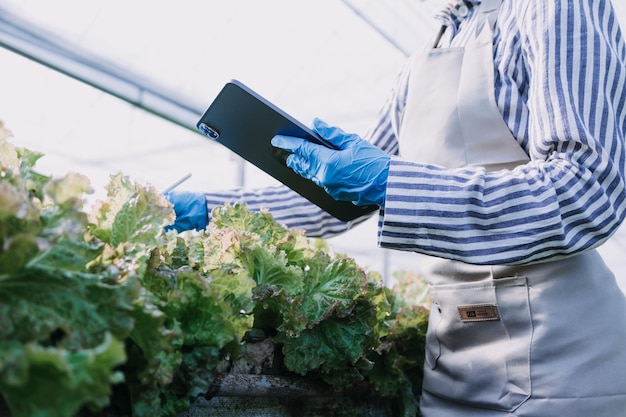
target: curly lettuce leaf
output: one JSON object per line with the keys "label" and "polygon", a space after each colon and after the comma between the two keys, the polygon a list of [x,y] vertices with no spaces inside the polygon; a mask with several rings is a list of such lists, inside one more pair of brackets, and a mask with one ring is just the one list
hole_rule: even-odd
{"label": "curly lettuce leaf", "polygon": [[127,344],[128,361],[122,369],[126,377],[126,388],[131,399],[130,407],[134,416],[142,417],[165,415],[160,413],[164,405],[162,397],[168,393],[172,382],[179,371],[183,358],[182,346],[183,342],[183,333],[177,322],[171,320],[156,305],[151,294],[147,291],[143,291],[141,295],[135,302],[135,310],[133,316],[135,320],[135,325]]}
{"label": "curly lettuce leaf", "polygon": [[289,235],[289,230],[276,222],[266,209],[258,212],[254,212],[248,209],[247,205],[243,204],[227,204],[225,205],[216,207],[212,212],[212,221],[215,226],[220,229],[227,229],[239,232],[244,232],[256,235],[265,243],[270,242],[275,245],[284,240]]}
{"label": "curly lettuce leaf", "polygon": [[285,253],[274,248],[260,245],[256,245],[242,249],[240,257],[249,274],[256,283],[261,286],[281,287],[288,295],[293,295],[302,293],[304,286],[304,271],[296,266],[289,264]]}
{"label": "curly lettuce leaf", "polygon": [[[238,345],[243,336],[251,327],[253,318],[245,311],[236,310],[238,303],[245,304],[243,293],[247,292],[249,301],[250,278],[245,275],[222,276],[214,278],[187,265],[184,260],[189,256],[182,239],[175,237],[176,244],[152,251],[145,275],[141,278],[146,292],[143,298],[147,304],[141,308],[143,318],[139,317],[135,329],[131,335],[132,344],[128,371],[129,377],[133,378],[129,388],[132,399],[133,416],[173,416],[188,408],[191,399],[208,390],[212,380],[212,372],[225,353]],[[153,307],[151,312],[146,308],[150,303]]]}
{"label": "curly lettuce leaf", "polygon": [[53,241],[62,238],[67,238],[79,241],[83,240],[84,228],[86,221],[86,215],[83,210],[83,196],[93,192],[88,178],[80,174],[74,173],[70,173],[58,179],[51,179],[43,185],[44,197],[42,203],[42,209],[40,213],[41,227],[39,235]]}
{"label": "curly lettuce leaf", "polygon": [[43,199],[43,188],[51,178],[41,174],[34,170],[35,164],[44,154],[23,148],[14,146],[9,140],[13,135],[6,129],[0,120],[0,167],[2,175],[1,179],[11,181],[16,185],[22,186],[31,193],[34,198],[41,200]]}
{"label": "curly lettuce leaf", "polygon": [[188,266],[210,278],[210,291],[216,293],[227,303],[232,306],[233,310],[247,314],[251,313],[254,305],[251,296],[252,290],[256,284],[240,258],[241,254],[241,247],[238,237],[238,233],[228,229],[218,229],[211,226],[206,232],[202,231],[196,234],[184,234],[182,238],[178,237],[176,247],[168,252],[168,261],[173,269]]}
{"label": "curly lettuce leaf", "polygon": [[421,393],[425,340],[429,317],[429,311],[431,300],[428,285],[419,274],[409,271],[397,271],[394,275],[397,281],[393,287],[385,289],[386,297],[388,301],[387,317],[383,322],[384,330],[380,331],[380,344],[376,352],[369,357],[375,364],[368,377],[372,384],[382,396],[391,397],[400,397],[404,410],[401,414],[406,417],[415,415],[415,410]]}
{"label": "curly lettuce leaf", "polygon": [[28,233],[21,233],[8,237],[4,239],[4,250],[0,251],[0,287],[2,281],[17,273],[24,268],[29,261],[39,253],[39,242],[36,236]]}
{"label": "curly lettuce leaf", "polygon": [[[185,345],[202,345],[215,346],[219,349],[234,341],[238,342],[251,325],[252,319],[249,315],[251,310],[250,291],[253,283],[246,274],[229,274],[223,270],[216,270],[211,274],[185,265],[178,268],[171,264],[172,256],[162,256],[162,251],[154,251],[142,283],[159,299],[161,308],[170,320],[178,322],[183,332]],[[178,258],[184,257],[180,247],[174,249]]]}
{"label": "curly lettuce leaf", "polygon": [[307,282],[308,286],[305,292],[303,305],[304,313],[310,323],[314,325],[320,322],[334,313],[338,317],[346,317],[351,313],[358,298],[366,294],[368,283],[365,273],[354,261],[348,258],[338,258],[329,263],[324,270],[316,274],[309,272]]}
{"label": "curly lettuce leaf", "polygon": [[129,348],[131,361],[126,365],[127,374],[132,374],[133,382],[160,387],[164,387],[171,382],[182,360],[183,333],[178,323],[169,321],[167,316],[150,300],[150,294],[144,292],[135,302],[135,310],[133,314],[135,325],[130,337],[132,344]]}
{"label": "curly lettuce leaf", "polygon": [[392,288],[393,297],[397,306],[408,306],[417,305],[422,306],[427,309],[430,308],[431,300],[430,290],[427,282],[418,274],[412,271],[402,270],[394,272],[395,283]]}
{"label": "curly lettuce leaf", "polygon": [[262,209],[258,211],[251,211],[246,204],[239,203],[235,204],[228,204],[214,208],[212,215],[212,225],[218,229],[236,232],[240,241],[240,247],[252,246],[257,243],[267,247],[271,246],[285,253],[290,264],[304,265],[300,263],[310,255],[312,251],[311,244],[303,230],[289,229],[275,220],[268,210]]}
{"label": "curly lettuce leaf", "polygon": [[42,154],[15,147],[7,142],[0,131],[0,199],[3,205],[0,215],[0,377],[0,391],[14,416],[71,416],[83,404],[95,409],[107,403],[112,384],[122,381],[122,374],[114,369],[126,359],[122,342],[130,333],[134,322],[129,315],[139,287],[135,279],[122,280],[118,271],[89,267],[100,259],[105,247],[84,241],[86,216],[83,210],[83,194],[91,192],[87,177],[74,173],[55,179],[38,174],[33,167]]}
{"label": "curly lettuce leaf", "polygon": [[[275,267],[275,273],[268,275],[277,277],[267,283],[260,283],[254,291],[253,299],[263,305],[264,309],[274,312],[280,319],[277,330],[283,332],[291,337],[297,337],[300,332],[313,327],[331,316],[345,317],[351,314],[359,298],[365,295],[368,287],[366,275],[352,260],[339,258],[332,260],[325,254],[318,255],[325,262],[315,262],[314,258],[310,264],[317,264],[317,268],[298,269],[293,266],[286,268],[283,261],[276,257],[257,257],[262,265],[266,265],[264,272],[268,269],[267,265]],[[255,253],[264,253],[261,249]],[[300,272],[295,274],[292,270]]]}
{"label": "curly lettuce leaf", "polygon": [[157,190],[150,186],[143,186],[131,181],[128,177],[121,174],[112,176],[107,189],[107,200],[98,202],[89,216],[89,229],[92,235],[114,247],[121,245],[129,246],[127,252],[135,251],[139,248],[152,248],[161,246],[163,242],[163,228],[173,222],[175,215],[171,204]]}
{"label": "curly lettuce leaf", "polygon": [[72,269],[56,269],[35,262],[32,267],[22,273],[0,281],[0,342],[13,340],[25,343],[44,343],[76,350],[92,347],[102,342],[105,332],[111,332],[117,338],[121,340],[128,336],[133,326],[133,321],[129,315],[132,310],[132,300],[136,297],[138,286],[132,280],[115,284],[106,283],[99,277],[90,275],[84,271],[72,271]]}
{"label": "curly lettuce leaf", "polygon": [[89,349],[75,351],[54,347],[47,347],[32,343],[4,342],[0,343],[0,392],[7,402],[13,417],[69,417],[75,415],[83,405],[93,409],[100,409],[108,404],[112,385],[123,381],[123,375],[114,369],[126,360],[123,344],[106,332],[101,344]]}
{"label": "curly lettuce leaf", "polygon": [[81,240],[86,216],[82,210],[84,194],[92,191],[87,178],[79,174],[71,173],[57,180],[38,174],[34,169],[34,165],[41,155],[27,150],[15,147],[5,140],[0,140],[0,243],[0,281],[5,276],[19,272],[40,252],[48,250],[59,240],[64,239]]}
{"label": "curly lettuce leaf", "polygon": [[231,320],[237,313],[233,312],[231,307],[225,303],[215,294],[210,291],[208,282],[205,278],[189,271],[180,271],[176,274],[174,285],[168,294],[163,307],[168,316],[179,321],[183,332],[185,345],[207,345],[221,348],[232,341],[238,341],[236,330]]}
{"label": "curly lettuce leaf", "polygon": [[312,328],[304,330],[296,337],[289,337],[285,335],[277,335],[276,340],[283,344],[284,362],[286,367],[291,371],[301,375],[318,375],[326,382],[337,389],[343,389],[363,380],[365,371],[371,367],[371,363],[367,360],[366,356],[377,344],[377,338],[372,329],[376,319],[376,313],[371,304],[365,300],[359,300],[353,311],[349,316],[341,317],[333,316],[327,318]]}
{"label": "curly lettuce leaf", "polygon": [[113,225],[117,214],[125,204],[136,191],[136,184],[127,177],[120,173],[110,176],[109,182],[106,188],[107,192],[107,196],[106,200],[100,200],[96,202],[89,214],[88,220],[90,224],[88,227],[92,235],[107,243],[111,242],[111,234]]}

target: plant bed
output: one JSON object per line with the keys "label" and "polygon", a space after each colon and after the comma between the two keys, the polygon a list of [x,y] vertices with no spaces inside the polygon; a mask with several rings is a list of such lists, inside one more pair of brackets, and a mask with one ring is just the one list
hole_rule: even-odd
{"label": "plant bed", "polygon": [[[207,394],[198,397],[190,403],[189,409],[179,413],[177,417],[324,417],[398,417],[398,405],[393,401],[379,397],[368,387],[355,388],[347,392],[339,393],[318,382],[313,382],[305,377],[288,377],[273,375],[240,375],[222,374],[217,376]],[[97,415],[104,417],[124,417],[117,412],[102,410],[96,414],[83,409],[76,417],[85,417]],[[12,417],[6,404],[0,398],[0,417]]]}
{"label": "plant bed", "polygon": [[[403,274],[394,288],[384,287],[378,273],[364,271],[348,256],[333,253],[323,240],[307,238],[302,231],[290,230],[276,223],[269,212],[250,212],[245,205],[226,205],[213,210],[211,225],[205,231],[178,233],[167,229],[175,217],[171,204],[152,187],[138,184],[121,174],[112,175],[106,198],[88,211],[83,208],[83,195],[91,191],[88,179],[77,173],[54,179],[37,173],[33,167],[42,154],[14,147],[0,124],[0,393],[14,417],[126,417],[172,417],[236,398],[252,398],[258,405],[270,397],[238,397],[223,395],[229,382],[250,374],[250,392],[258,391],[268,378],[288,378],[321,387],[324,396],[289,396],[272,400],[282,404],[311,401],[311,409],[333,402],[361,406],[396,404],[399,417],[414,417],[420,390],[424,339],[428,317],[426,285],[413,274]],[[365,385],[373,394],[355,395]]]}
{"label": "plant bed", "polygon": [[203,417],[224,416],[241,417],[254,416],[289,417],[293,416],[304,417],[392,417],[397,415],[397,409],[391,401],[379,398],[369,388],[353,389],[348,392],[338,393],[321,384],[312,382],[304,377],[288,377],[269,375],[222,375],[214,382],[214,389],[205,396],[199,398],[191,404],[189,411],[179,414],[179,417]]}

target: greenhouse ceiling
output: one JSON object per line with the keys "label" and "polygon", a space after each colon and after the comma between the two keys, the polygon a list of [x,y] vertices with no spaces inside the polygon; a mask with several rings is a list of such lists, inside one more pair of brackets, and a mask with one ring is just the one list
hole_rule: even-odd
{"label": "greenhouse ceiling", "polygon": [[[61,166],[68,167],[87,159],[89,172],[101,167],[106,173],[125,166],[123,160],[132,159],[131,173],[141,180],[161,184],[177,177],[176,165],[185,170],[206,164],[208,154],[193,148],[212,149],[211,145],[194,136],[195,121],[224,83],[232,78],[239,79],[305,122],[317,115],[358,132],[367,128],[406,55],[427,39],[435,29],[433,16],[435,1],[305,1],[271,0],[260,2],[246,0],[222,1],[109,0],[105,1],[0,0],[2,25],[5,95],[16,99],[2,103],[2,118],[20,139],[33,141],[52,158],[74,158]],[[152,125],[143,126],[144,110],[190,129],[193,137],[155,120]],[[132,104],[120,103],[103,93],[69,79],[68,74]],[[194,175],[188,186],[204,186],[206,175]],[[59,70],[63,75],[35,66],[33,61]],[[157,177],[166,164],[171,177]]]}
{"label": "greenhouse ceiling", "polygon": [[[446,4],[446,0],[203,0],[0,0],[0,42],[1,78],[0,119],[14,134],[16,144],[45,153],[38,166],[45,173],[58,176],[72,170],[89,176],[94,189],[93,199],[102,195],[110,174],[121,172],[142,183],[150,183],[162,189],[189,173],[193,175],[180,187],[199,191],[238,186],[264,186],[273,180],[195,132],[195,122],[227,80],[234,78],[242,81],[306,124],[316,115],[351,132],[366,133],[407,55],[427,42],[438,29],[433,14]],[[398,254],[374,259],[383,251],[375,247],[375,221],[368,226],[336,241],[341,250],[345,247],[377,268],[412,266],[414,261]],[[613,0],[620,19],[626,25],[626,4],[621,0]]]}

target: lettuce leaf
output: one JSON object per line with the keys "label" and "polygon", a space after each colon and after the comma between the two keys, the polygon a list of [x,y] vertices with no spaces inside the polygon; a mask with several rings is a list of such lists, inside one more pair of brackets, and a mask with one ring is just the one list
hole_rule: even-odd
{"label": "lettuce leaf", "polygon": [[84,176],[71,173],[56,180],[39,174],[33,168],[41,154],[15,147],[6,140],[8,136],[0,126],[0,200],[3,206],[0,215],[0,393],[14,416],[72,416],[82,406],[98,408],[108,404],[112,384],[123,381],[123,374],[116,369],[126,358],[122,342],[131,332],[133,321],[129,315],[139,288],[139,282],[131,277],[122,281],[120,272],[105,268],[90,268],[103,255],[105,246],[97,242],[89,242],[84,239],[86,215],[83,211],[83,194],[91,191],[88,180]]}
{"label": "lettuce leaf", "polygon": [[111,393],[111,385],[123,381],[123,375],[114,369],[126,359],[123,344],[106,332],[101,344],[89,349],[73,350],[31,343],[23,344],[16,342],[0,342],[0,390],[10,409],[12,417],[62,417],[73,416],[84,406],[97,410],[108,404]]}
{"label": "lettuce leaf", "polygon": [[73,274],[66,269],[59,272],[42,269],[33,268],[0,282],[0,342],[13,340],[25,343],[35,343],[50,344],[76,350],[83,348],[90,348],[101,343],[107,331],[121,341],[128,336],[133,326],[133,322],[130,316],[133,300],[136,296],[138,286],[131,280],[117,284],[107,284],[97,277],[86,274]]}
{"label": "lettuce leaf", "polygon": [[335,315],[324,320],[312,327],[303,331],[296,337],[292,337],[282,334],[275,338],[283,344],[284,361],[287,368],[292,371],[301,375],[314,374],[319,374],[323,380],[338,389],[346,388],[359,381],[364,379],[359,368],[365,364],[369,367],[369,362],[365,360],[365,354],[377,345],[376,336],[372,330],[375,320],[375,311],[367,300],[359,300],[355,307],[353,314],[342,317]]}

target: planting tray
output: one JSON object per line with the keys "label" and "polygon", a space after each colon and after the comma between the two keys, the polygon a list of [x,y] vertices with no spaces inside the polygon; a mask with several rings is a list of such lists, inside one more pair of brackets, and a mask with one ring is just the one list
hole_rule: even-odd
{"label": "planting tray", "polygon": [[[391,401],[381,399],[372,393],[368,387],[358,387],[348,392],[336,392],[321,384],[299,377],[289,377],[269,375],[237,374],[225,374],[217,376],[210,391],[204,396],[197,399],[186,412],[181,413],[176,417],[394,417],[398,416]],[[12,417],[4,402],[0,399],[0,417]],[[106,417],[131,417],[129,416],[110,416]],[[80,417],[86,417],[83,412]]]}
{"label": "planting tray", "polygon": [[262,375],[224,374],[217,379],[213,385],[214,389],[204,398],[200,398],[193,404],[188,412],[181,413],[178,417],[293,417],[394,417],[393,404],[374,396],[367,387],[357,388],[348,392],[335,392],[322,385],[309,381],[304,378]]}

